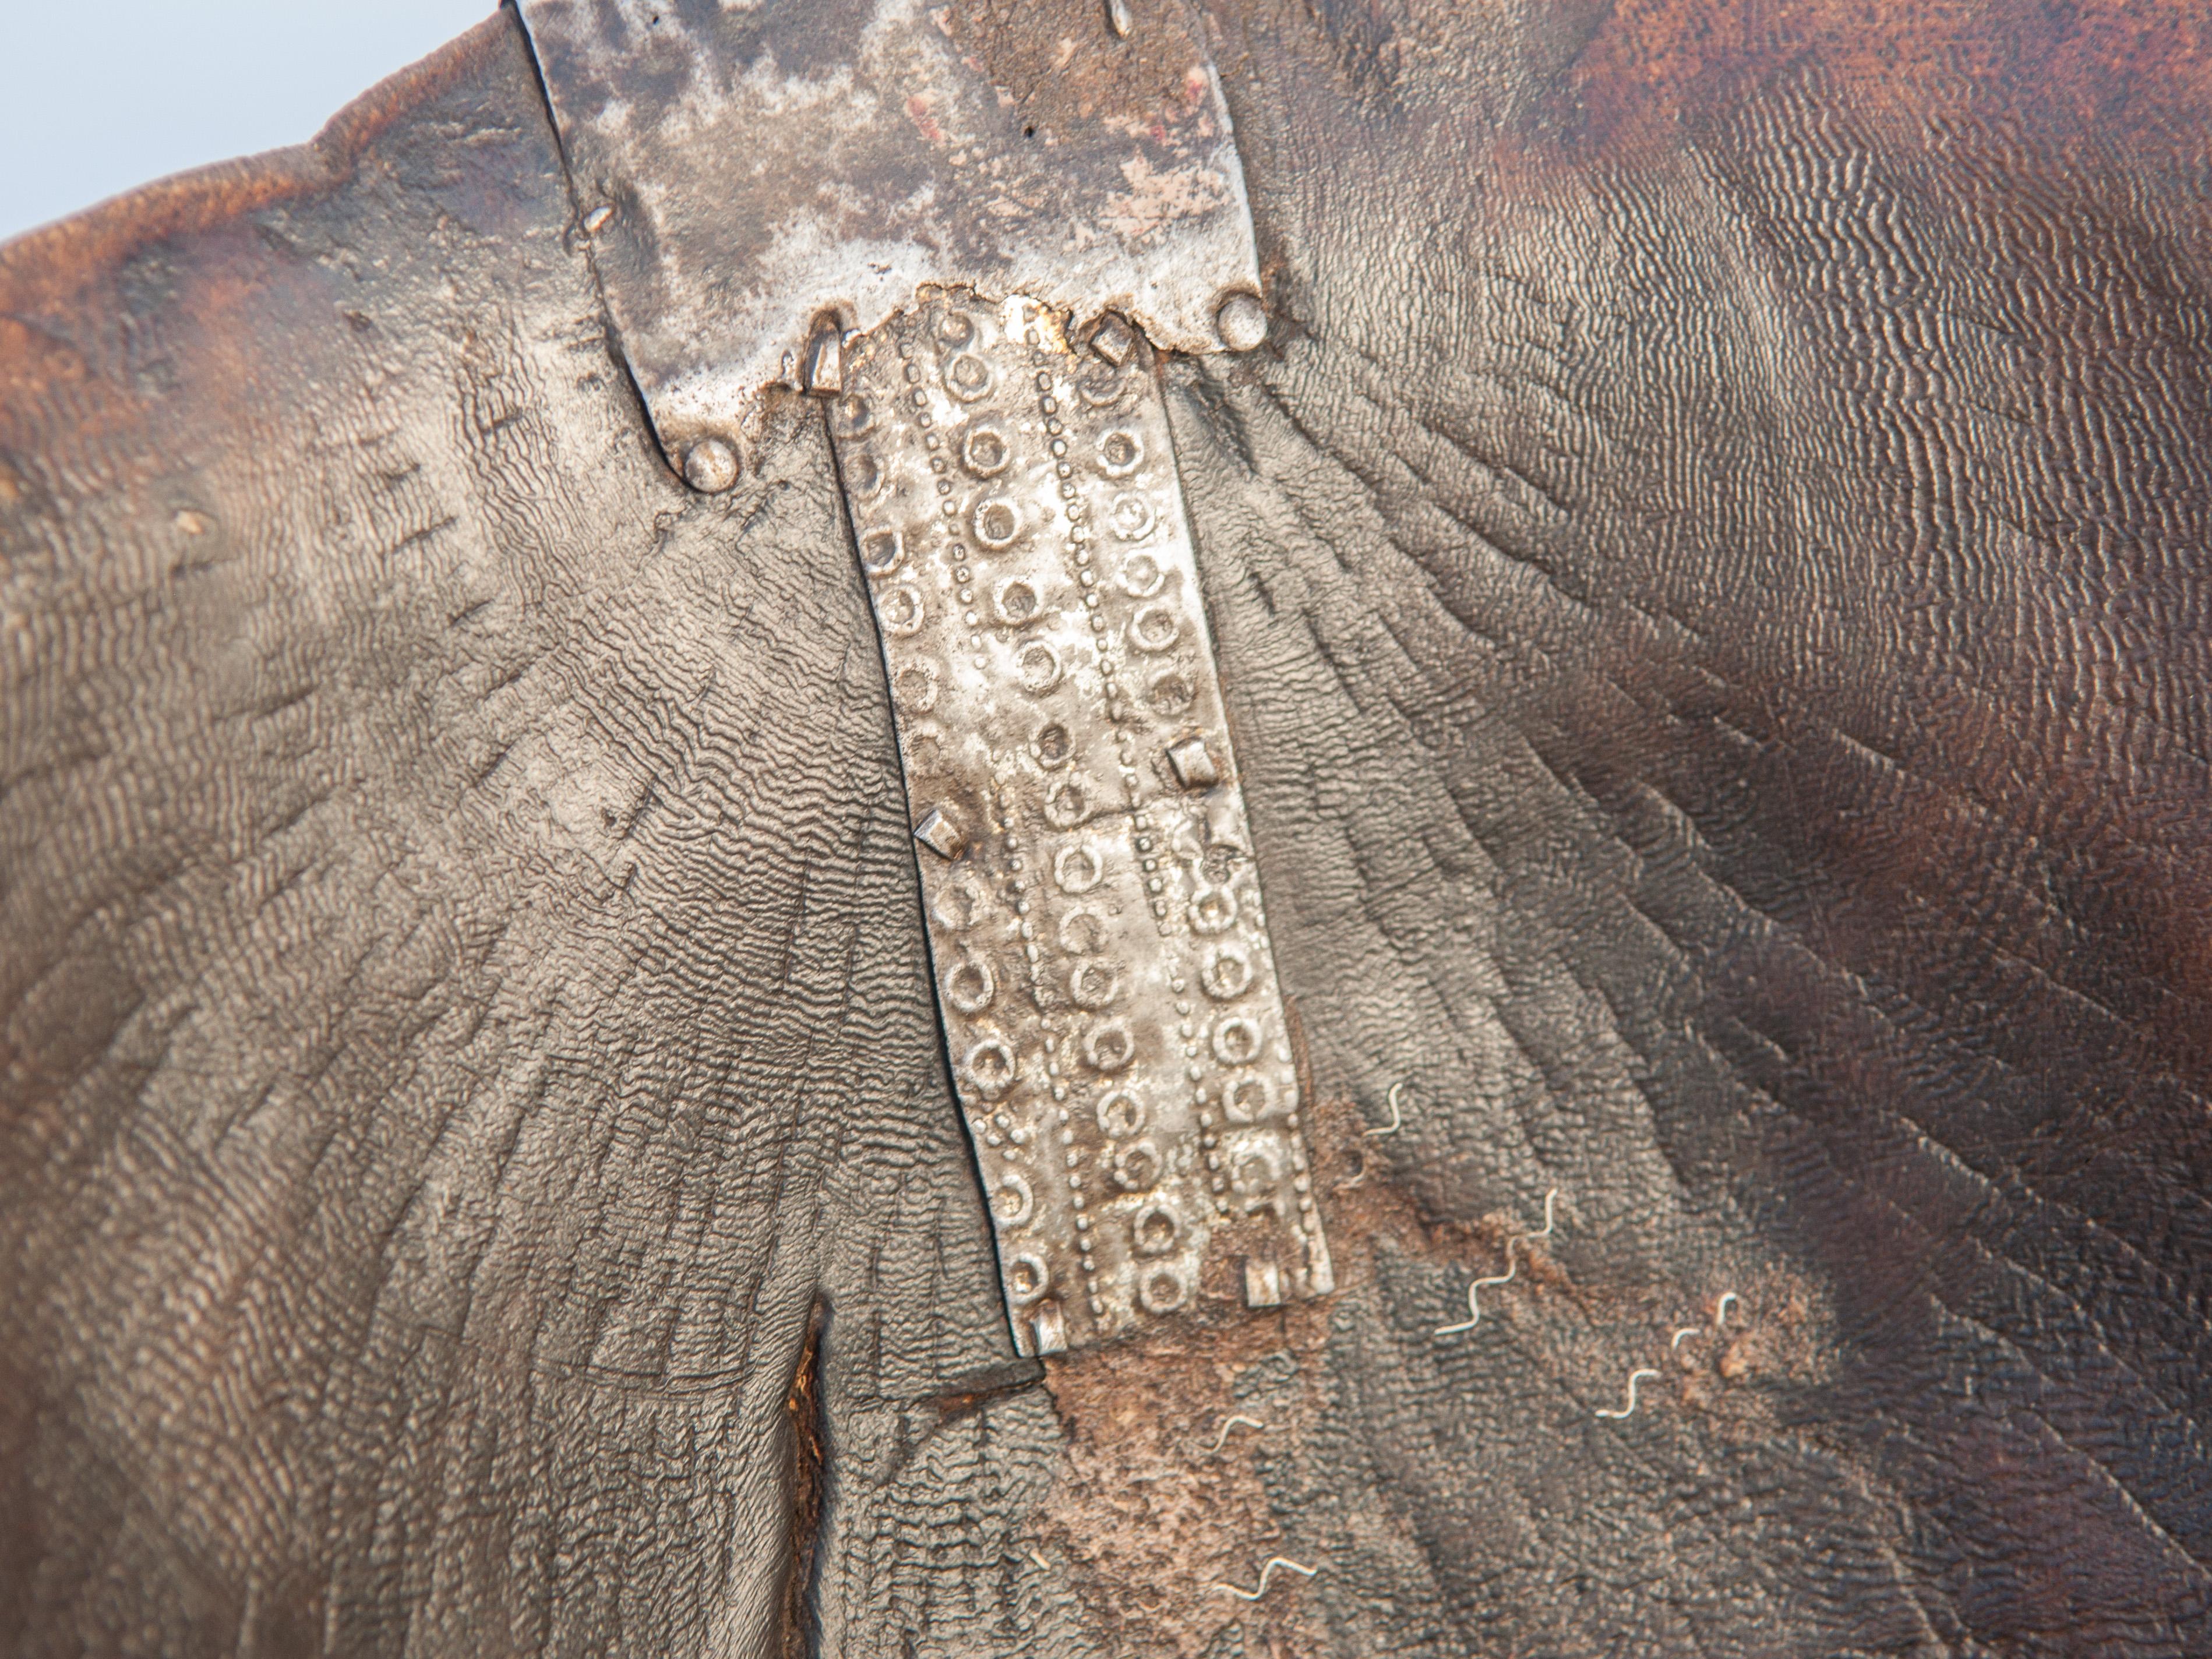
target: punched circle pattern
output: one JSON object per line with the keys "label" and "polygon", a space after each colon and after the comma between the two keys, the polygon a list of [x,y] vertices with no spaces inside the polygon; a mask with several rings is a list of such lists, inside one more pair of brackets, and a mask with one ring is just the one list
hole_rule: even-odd
{"label": "punched circle pattern", "polygon": [[[921,857],[939,1002],[986,1183],[1016,1344],[1024,1352],[1093,1342],[1237,1292],[1254,1261],[1298,1297],[1334,1288],[1311,1182],[1285,1022],[1156,367],[1142,342],[1118,365],[1069,340],[1060,319],[1027,301],[925,291],[922,305],[853,345],[830,422],[879,628],[909,793],[958,829],[957,855]],[[1219,776],[1188,787],[1166,756],[1199,738]]]}

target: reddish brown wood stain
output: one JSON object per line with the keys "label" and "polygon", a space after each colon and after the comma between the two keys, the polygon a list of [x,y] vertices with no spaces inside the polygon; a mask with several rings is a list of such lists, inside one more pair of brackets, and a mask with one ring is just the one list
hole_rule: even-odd
{"label": "reddish brown wood stain", "polygon": [[2203,112],[2212,102],[2212,21],[2201,8],[2099,0],[2060,7],[2022,3],[1869,3],[1864,0],[1763,0],[1729,8],[1687,0],[1639,0],[1615,8],[1578,56],[1564,82],[1554,117],[1569,128],[1587,121],[1585,137],[1608,140],[1649,123],[1691,122],[1778,77],[1802,76],[1856,117],[1930,123],[1977,121],[2016,124],[2044,140],[2106,147],[2198,145]]}

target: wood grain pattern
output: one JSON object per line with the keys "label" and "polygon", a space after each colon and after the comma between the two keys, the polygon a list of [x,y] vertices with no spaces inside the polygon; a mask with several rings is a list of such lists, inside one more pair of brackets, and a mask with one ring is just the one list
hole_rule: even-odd
{"label": "wood grain pattern", "polygon": [[[728,496],[694,497],[666,473],[610,349],[526,57],[500,18],[350,112],[317,147],[163,185],[0,251],[0,1623],[21,1652],[1008,1655],[2198,1654],[2212,1645],[2205,1269],[2212,1259],[2212,301],[2203,27],[2185,8],[1454,7],[1419,0],[1250,0],[1213,15],[1276,315],[1261,353],[1174,367],[1169,395],[1285,989],[1294,1006],[1340,1292],[1331,1301],[1032,1370],[1014,1360],[939,1045],[883,677],[817,413],[794,408]],[[1558,1218],[1466,1333],[1439,1338],[1558,1188]],[[1321,1567],[1249,1604],[1207,1590],[1279,1554]]]}

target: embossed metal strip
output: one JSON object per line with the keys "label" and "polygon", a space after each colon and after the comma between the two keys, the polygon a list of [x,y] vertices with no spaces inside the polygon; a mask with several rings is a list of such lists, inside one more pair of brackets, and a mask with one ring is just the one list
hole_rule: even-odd
{"label": "embossed metal strip", "polygon": [[1021,1350],[1045,1353],[1109,1337],[1217,1298],[1262,1306],[1331,1290],[1334,1281],[1303,1140],[1295,1071],[1170,438],[1150,347],[1115,319],[1078,348],[1056,314],[1027,299],[985,301],[963,290],[926,292],[915,308],[847,346],[830,425],[888,667],[922,875],[937,989],[958,1092],[991,1200],[1003,1282]]}

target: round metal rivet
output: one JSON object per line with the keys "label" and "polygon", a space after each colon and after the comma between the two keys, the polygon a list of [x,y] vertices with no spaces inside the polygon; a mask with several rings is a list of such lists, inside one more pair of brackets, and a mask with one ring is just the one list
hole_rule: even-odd
{"label": "round metal rivet", "polygon": [[685,452],[683,465],[683,476],[689,486],[702,493],[717,494],[728,490],[736,483],[739,471],[739,459],[734,448],[724,440],[710,436],[696,441]]}
{"label": "round metal rivet", "polygon": [[1239,291],[1225,297],[1216,313],[1217,327],[1223,342],[1230,349],[1242,353],[1255,349],[1265,342],[1269,329],[1267,310],[1255,295]]}

